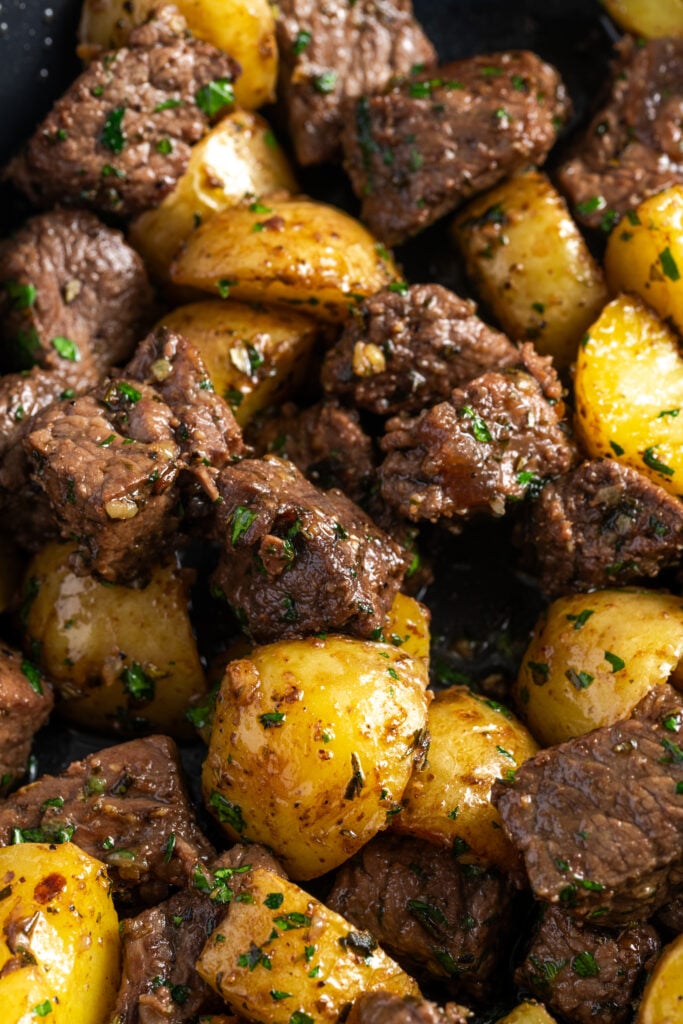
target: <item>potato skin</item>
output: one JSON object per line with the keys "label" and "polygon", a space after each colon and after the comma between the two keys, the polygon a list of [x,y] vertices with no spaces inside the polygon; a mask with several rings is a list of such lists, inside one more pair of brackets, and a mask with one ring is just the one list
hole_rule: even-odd
{"label": "potato skin", "polygon": [[[236,102],[248,110],[255,109],[274,99],[277,73],[277,54],[274,12],[267,0],[174,0],[191,33],[228,53],[239,62],[243,71],[234,84]],[[92,46],[110,49],[124,46],[132,28],[143,23],[157,4],[157,0],[84,0],[78,32],[82,55],[87,55]]]}
{"label": "potato skin", "polygon": [[305,880],[322,874],[341,864],[384,827],[397,808],[414,764],[424,753],[428,697],[426,693],[427,676],[424,664],[391,645],[330,636],[278,642],[253,649],[249,657],[229,663],[217,697],[215,720],[202,777],[205,801],[231,838],[264,843],[271,848],[291,877]]}
{"label": "potato skin", "polygon": [[525,1001],[517,1006],[508,1014],[497,1022],[500,1024],[555,1024],[555,1018],[551,1017],[543,1005],[534,1001]]}
{"label": "potato skin", "polygon": [[621,295],[606,306],[598,320],[592,325],[580,347],[576,364],[575,387],[576,406],[575,425],[578,436],[588,454],[593,457],[614,458],[636,469],[673,494],[678,496],[683,490],[683,414],[683,361],[676,336],[660,319],[637,298]]}
{"label": "potato skin", "polygon": [[[669,321],[683,334],[683,186],[675,185],[642,202],[634,212],[628,213],[610,234],[605,255],[605,273],[612,294],[627,292],[637,295],[663,319]],[[681,17],[683,20],[683,2],[681,2]]]}
{"label": "potato skin", "polygon": [[[292,883],[263,868],[256,868],[241,877],[244,892],[252,896],[252,902],[233,902],[226,916],[208,939],[197,964],[198,972],[225,1000],[235,1012],[267,1024],[279,1024],[298,1011],[319,1024],[337,1020],[345,1006],[363,992],[381,990],[403,995],[420,996],[416,983],[376,945],[368,933],[359,933],[354,926]],[[268,970],[250,968],[248,959],[241,965],[240,959],[256,948],[269,963]],[[369,943],[363,950],[354,945],[355,939]]]}
{"label": "potato skin", "polygon": [[683,655],[683,613],[680,598],[669,594],[634,590],[608,590],[561,598],[552,604],[537,625],[531,642],[525,653],[513,691],[519,713],[537,740],[543,745],[554,745],[630,716],[633,709],[652,687],[667,682]]}
{"label": "potato skin", "polygon": [[398,276],[392,259],[360,223],[341,210],[307,198],[282,199],[270,197],[256,209],[250,204],[223,210],[193,232],[171,266],[171,279],[176,284],[185,285],[225,297],[299,305],[317,318],[329,321],[343,320],[363,299],[396,280]]}
{"label": "potato skin", "polygon": [[150,273],[161,282],[167,282],[171,263],[181,245],[198,225],[224,209],[240,203],[249,195],[256,197],[282,191],[291,192],[296,190],[296,182],[285,154],[276,141],[268,123],[258,115],[242,110],[235,110],[222,119],[192,150],[187,169],[159,206],[138,216],[129,228],[129,240],[142,256]]}
{"label": "potato skin", "polygon": [[294,394],[305,380],[319,333],[319,323],[304,314],[291,310],[256,307],[235,301],[211,300],[182,306],[164,315],[159,323],[184,335],[200,352],[215,390],[228,401],[239,424],[244,427],[255,414],[271,405],[280,405]]}
{"label": "potato skin", "polygon": [[496,779],[505,777],[538,750],[537,744],[524,726],[502,705],[474,694],[465,687],[453,686],[436,695],[430,706],[428,717],[430,744],[426,767],[414,772],[402,799],[403,811],[392,819],[392,831],[423,838],[443,846],[463,845],[482,861],[512,872],[517,868],[517,854],[501,829],[499,814],[490,801],[491,786]]}
{"label": "potato skin", "polygon": [[678,1024],[681,1020],[681,1007],[683,1003],[683,934],[679,936],[664,948],[647,982],[640,1004],[635,1024]]}
{"label": "potato skin", "polygon": [[530,171],[512,178],[468,204],[453,223],[453,236],[465,259],[467,271],[481,297],[489,305],[503,329],[514,340],[532,340],[539,353],[552,355],[556,367],[566,367],[574,358],[580,340],[607,300],[607,292],[602,273],[589,251],[578,228],[570,216],[565,202],[543,173]]}
{"label": "potato skin", "polygon": [[380,635],[377,639],[397,647],[404,653],[422,661],[428,674],[430,661],[430,612],[426,605],[399,591],[396,596],[388,613]]}
{"label": "potato skin", "polygon": [[683,37],[683,0],[600,0],[608,13],[621,28],[638,36],[648,39],[668,37]]}
{"label": "potato skin", "polygon": [[[100,1024],[114,1004],[120,976],[120,944],[118,920],[112,901],[106,867],[71,843],[59,845],[25,843],[0,849],[0,876],[11,890],[0,905],[0,998],[5,1024],[20,1024],[46,1016],[52,1024]],[[20,944],[30,955],[22,959],[11,949],[9,936],[17,936],[17,931],[24,932]]]}
{"label": "potato skin", "polygon": [[27,646],[40,651],[39,663],[63,699],[58,709],[65,718],[84,727],[124,735],[156,730],[181,738],[191,738],[194,731],[184,716],[190,697],[203,695],[207,688],[188,614],[189,583],[185,574],[173,566],[155,568],[149,585],[142,589],[104,585],[91,576],[75,576],[66,564],[74,546],[52,543],[35,556],[27,570],[24,593],[27,597],[25,622]]}

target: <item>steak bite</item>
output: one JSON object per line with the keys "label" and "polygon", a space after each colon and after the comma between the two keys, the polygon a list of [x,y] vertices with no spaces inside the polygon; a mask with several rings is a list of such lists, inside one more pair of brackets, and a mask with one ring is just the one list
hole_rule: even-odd
{"label": "steak bite", "polygon": [[440,285],[413,285],[402,293],[386,288],[365,300],[358,314],[348,321],[338,342],[326,355],[322,371],[322,382],[326,392],[351,400],[358,407],[379,415],[414,412],[449,398],[452,389],[467,383],[488,370],[499,370],[519,363],[519,353],[505,335],[489,327],[477,317],[475,303],[460,298]]}
{"label": "steak bite", "polygon": [[393,77],[408,75],[416,64],[431,68],[436,62],[436,52],[412,14],[412,0],[359,0],[344,5],[331,0],[283,0],[278,5],[277,38],[280,61],[279,94],[286,108],[293,145],[298,162],[306,166],[329,161],[337,157],[343,121],[342,105],[345,98],[381,91]]}
{"label": "steak bite", "polygon": [[52,688],[41,676],[40,672],[17,652],[2,644],[0,648],[0,792],[5,791],[11,783],[24,776],[34,734],[46,723],[54,703]]}
{"label": "steak bite", "polygon": [[431,1001],[399,996],[393,993],[378,991],[364,993],[355,1001],[347,1020],[347,1024],[466,1024],[471,1015],[467,1009],[450,1002],[443,1007]]}
{"label": "steak bite", "polygon": [[572,592],[624,584],[643,577],[655,576],[666,566],[679,561],[683,552],[683,506],[679,500],[634,469],[611,460],[593,460],[584,462],[565,476],[546,485],[531,506],[531,513],[523,533],[527,561],[538,572],[544,592],[553,597]]}
{"label": "steak bite", "polygon": [[292,464],[269,455],[261,460],[248,459],[224,470],[219,477],[218,535],[225,546],[213,579],[237,613],[256,643],[321,632],[341,631],[368,638],[380,626],[400,586],[404,568],[402,549],[339,491],[320,492]]}
{"label": "steak bite", "polygon": [[236,846],[207,865],[198,864],[186,888],[159,905],[123,922],[122,927],[123,956],[121,981],[116,1004],[110,1019],[118,1024],[137,1024],[141,1021],[164,1021],[170,1024],[186,1024],[197,1019],[197,1014],[220,1013],[224,1008],[224,1002],[197,973],[195,964],[207,940],[224,914],[226,903],[240,896],[244,876],[253,868],[265,868],[281,875],[282,871],[276,861],[259,845]]}
{"label": "steak bite", "polygon": [[4,358],[19,370],[36,364],[77,380],[89,375],[89,387],[113,365],[127,359],[154,316],[152,292],[142,260],[125,242],[121,233],[102,224],[93,214],[83,211],[57,210],[31,218],[17,233],[0,245],[0,317]]}
{"label": "steak bite", "polygon": [[388,244],[396,244],[415,234],[454,209],[467,198],[490,187],[527,164],[541,164],[556,139],[559,124],[569,111],[566,93],[557,71],[532,53],[523,51],[479,56],[451,63],[432,72],[398,82],[381,95],[365,95],[345,105],[345,125],[342,135],[344,162],[355,192],[362,201],[362,216],[375,234]]}
{"label": "steak bite", "polygon": [[610,96],[606,105],[595,115],[571,157],[558,172],[559,185],[568,196],[579,220],[586,225],[609,230],[617,218],[649,196],[683,181],[683,152],[681,148],[681,110],[683,102],[683,39],[665,38],[644,41],[625,36],[618,44]]}
{"label": "steak bite", "polygon": [[483,999],[506,954],[506,941],[511,931],[511,889],[509,883],[495,871],[487,871],[475,865],[460,865],[452,852],[417,839],[381,837],[372,841],[339,871],[327,904],[359,928],[371,932],[382,947],[410,973],[447,980],[450,992]]}
{"label": "steak bite", "polygon": [[554,407],[547,402],[536,378],[521,370],[511,370],[504,373],[488,372],[451,394],[450,399],[422,412],[415,418],[396,417],[388,422],[381,446],[387,455],[380,469],[382,497],[401,515],[413,521],[446,519],[465,520],[480,513],[502,516],[506,510],[506,502],[523,499],[528,488],[541,478],[566,472],[574,460],[574,449],[561,427]]}
{"label": "steak bite", "polygon": [[187,34],[185,21],[174,6],[158,7],[148,22],[132,31],[126,47],[98,56],[55,104],[22,151],[9,166],[8,176],[35,205],[46,207],[56,203],[89,206],[127,218],[159,204],[187,168],[191,148],[207,131],[212,117],[233,101],[231,83],[241,69],[227,54]]}
{"label": "steak bite", "polygon": [[637,924],[615,932],[585,927],[557,907],[547,907],[540,918],[525,958],[515,973],[515,981],[518,986],[544,1003],[551,1012],[573,1024],[593,1024],[597,1019],[603,1024],[619,1024],[632,1019],[633,999],[659,954],[661,944],[655,928],[648,924]]}
{"label": "steak bite", "polygon": [[72,839],[81,849],[107,864],[116,899],[122,905],[140,903],[151,906],[167,896],[169,886],[182,887],[191,879],[198,860],[206,861],[215,854],[212,847],[198,829],[180,773],[178,750],[173,740],[162,736],[153,736],[106,748],[70,765],[60,776],[43,775],[35,782],[13,793],[0,807],[0,846],[32,841],[61,842]]}
{"label": "steak bite", "polygon": [[683,747],[683,697],[667,684],[655,686],[636,707],[632,717],[543,751],[518,768],[512,784],[495,783],[491,796],[501,815],[505,829],[523,858],[531,887],[538,899],[563,906],[574,916],[602,926],[619,927],[632,921],[643,920],[683,891]]}

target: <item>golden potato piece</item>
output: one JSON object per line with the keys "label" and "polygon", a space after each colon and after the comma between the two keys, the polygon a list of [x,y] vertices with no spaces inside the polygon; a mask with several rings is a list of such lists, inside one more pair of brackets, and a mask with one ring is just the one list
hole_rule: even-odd
{"label": "golden potato piece", "polygon": [[341,320],[366,297],[397,279],[396,267],[388,253],[359,222],[340,210],[307,198],[280,199],[271,197],[263,202],[230,208],[218,213],[191,235],[170,268],[172,282],[227,297],[306,306],[306,311],[324,320]]}
{"label": "golden potato piece", "polygon": [[679,935],[675,940],[665,947],[650,976],[642,997],[635,1024],[683,1024],[683,935]]}
{"label": "golden potato piece", "polygon": [[[174,0],[193,34],[230,54],[240,63],[242,71],[234,86],[236,101],[245,109],[255,109],[274,99],[277,68],[274,10],[267,0]],[[125,45],[132,28],[144,22],[154,7],[158,6],[158,0],[84,0],[78,32],[79,41],[85,56],[91,46],[113,49]]]}
{"label": "golden potato piece", "polygon": [[508,1014],[499,1020],[497,1024],[555,1024],[555,1019],[551,1017],[543,1005],[534,1001],[525,1001],[517,1006]]}
{"label": "golden potato piece", "polygon": [[399,592],[396,596],[388,613],[382,629],[378,631],[379,636],[372,638],[394,645],[410,656],[421,660],[429,673],[430,643],[430,612],[426,605],[407,595]]}
{"label": "golden potato piece", "polygon": [[71,843],[59,844],[27,843],[0,848],[0,877],[4,880],[3,897],[0,909],[0,989],[1,1018],[7,1024],[28,1024],[45,1017],[53,1024],[102,1024],[115,1000],[120,974],[120,945],[118,920],[112,901],[106,867]]}
{"label": "golden potato piece", "polygon": [[551,355],[556,365],[562,367],[573,361],[581,338],[607,301],[607,292],[602,273],[589,251],[578,228],[570,216],[565,202],[543,173],[530,171],[513,178],[469,203],[458,215],[453,226],[454,237],[464,257],[467,271],[480,295],[490,307],[505,332],[513,339],[532,340],[539,352]]}
{"label": "golden potato piece", "polygon": [[326,1024],[338,1020],[343,1008],[365,991],[382,990],[401,995],[420,996],[416,983],[382,951],[369,933],[358,932],[353,925],[290,882],[264,868],[255,868],[242,878],[244,894],[252,897],[251,901],[233,902],[226,915],[209,938],[197,963],[198,972],[221,996],[235,1012],[267,1024],[280,1024],[284,1020]]}
{"label": "golden potato piece", "polygon": [[293,395],[305,380],[319,331],[319,323],[304,314],[284,309],[267,309],[233,301],[210,300],[182,306],[165,315],[160,323],[183,334],[201,353],[214,389],[228,401],[239,424],[244,427],[254,414],[270,405],[279,405]]}
{"label": "golden potato piece", "polygon": [[622,295],[607,305],[582,342],[577,360],[575,384],[576,404],[576,430],[589,456],[614,458],[636,469],[678,497],[683,491],[683,415],[679,415],[683,409],[683,362],[675,334],[638,299]]}
{"label": "golden potato piece", "polygon": [[258,115],[237,109],[226,116],[193,148],[187,169],[159,206],[138,216],[129,228],[129,241],[141,254],[149,271],[160,281],[167,281],[171,263],[180,246],[199,224],[208,220],[216,213],[244,201],[247,196],[259,207],[257,197],[280,191],[296,191],[296,182],[285,154],[278,144],[267,122]]}
{"label": "golden potato piece", "polygon": [[203,773],[203,791],[208,806],[232,838],[268,844],[292,878],[305,879],[320,875],[342,863],[383,828],[398,807],[415,761],[423,756],[426,740],[427,676],[424,664],[391,645],[333,636],[281,642],[255,648],[248,657],[229,664],[217,698],[214,727]]}
{"label": "golden potato piece", "polygon": [[663,319],[670,321],[683,335],[683,186],[676,185],[646,200],[634,211],[629,212],[610,234],[605,255],[605,269],[608,283],[612,293],[626,292],[638,295]]}
{"label": "golden potato piece", "polygon": [[58,706],[63,716],[85,728],[127,734],[155,730],[182,738],[194,735],[185,713],[190,697],[206,693],[206,684],[188,614],[189,583],[186,574],[172,566],[156,567],[149,584],[141,590],[101,583],[92,576],[75,576],[66,564],[74,546],[51,543],[35,557],[28,568],[24,590],[26,639],[30,649],[39,651],[39,665],[53,682],[64,701]]}
{"label": "golden potato piece", "polygon": [[683,37],[683,0],[602,0],[603,5],[617,24],[626,31],[647,39],[667,37]]}
{"label": "golden potato piece", "polygon": [[683,608],[680,597],[651,591],[610,590],[561,598],[551,605],[538,624],[523,659],[513,693],[520,714],[537,740],[543,745],[554,745],[630,716],[633,709],[652,687],[666,682],[676,670],[683,654]]}
{"label": "golden potato piece", "polygon": [[525,727],[505,708],[497,702],[474,694],[465,687],[454,686],[437,694],[430,707],[427,722],[430,738],[428,760],[424,769],[415,771],[404,793],[401,813],[394,817],[391,826],[393,831],[424,838],[438,844],[470,851],[477,857],[504,870],[514,870],[518,857],[501,828],[499,814],[490,801],[491,786],[497,778],[511,778],[519,765],[538,751],[537,745]]}

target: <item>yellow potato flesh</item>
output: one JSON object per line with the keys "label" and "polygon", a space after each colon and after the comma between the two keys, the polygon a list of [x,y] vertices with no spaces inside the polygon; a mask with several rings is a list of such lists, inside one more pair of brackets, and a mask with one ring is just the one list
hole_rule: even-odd
{"label": "yellow potato flesh", "polygon": [[218,695],[209,751],[202,775],[206,803],[232,838],[265,843],[273,850],[289,875],[300,880],[320,875],[342,863],[383,828],[396,810],[425,738],[427,703],[425,666],[391,645],[334,637],[279,642],[255,649],[249,657],[229,664]]}
{"label": "yellow potato flesh", "polygon": [[271,198],[265,201],[266,212],[255,210],[252,205],[225,209],[192,233],[171,267],[171,281],[225,297],[299,305],[318,318],[333,321],[344,319],[362,300],[398,278],[392,259],[361,224],[342,211],[322,203],[303,198],[287,200]]}
{"label": "yellow potato flesh", "polygon": [[683,0],[602,0],[603,5],[614,20],[622,29],[644,38],[683,37]]}
{"label": "yellow potato flesh", "polygon": [[244,427],[254,414],[270,405],[279,405],[293,395],[305,380],[319,331],[318,322],[302,314],[288,310],[258,308],[234,301],[211,300],[182,306],[165,315],[160,323],[183,334],[200,352],[215,390],[228,401],[239,424]]}
{"label": "yellow potato flesh", "polygon": [[399,592],[396,596],[388,613],[379,638],[399,648],[405,653],[422,661],[427,672],[429,671],[430,645],[430,613],[426,605],[409,596]]}
{"label": "yellow potato flesh", "polygon": [[[274,12],[267,0],[175,0],[175,5],[185,19],[192,34],[228,53],[240,63],[242,71],[234,86],[236,101],[245,109],[255,109],[274,99],[277,65]],[[79,39],[86,53],[89,45],[110,49],[124,46],[132,28],[143,23],[158,4],[157,0],[84,0],[79,27]]]}
{"label": "yellow potato flesh", "polygon": [[634,707],[652,687],[667,682],[683,657],[683,608],[680,597],[648,591],[613,590],[562,598],[552,604],[537,627],[522,662],[514,690],[515,703],[529,728],[541,745],[553,745],[629,717]]}
{"label": "yellow potato flesh", "polygon": [[605,255],[605,271],[612,294],[627,292],[639,295],[662,319],[669,320],[683,335],[683,186],[677,185],[646,200],[633,213],[628,213],[610,234]]}
{"label": "yellow potato flesh", "polygon": [[403,811],[392,820],[392,831],[417,836],[445,846],[464,844],[481,860],[507,870],[515,868],[516,854],[501,828],[499,814],[490,801],[491,786],[497,778],[511,778],[516,768],[538,751],[537,745],[527,730],[511,713],[496,702],[475,695],[463,687],[454,686],[437,694],[430,707],[428,717],[430,744],[427,764],[423,769],[415,771],[405,791],[402,802]]}
{"label": "yellow potato flesh", "polygon": [[[105,866],[70,843],[55,846],[39,843],[27,843],[0,849],[0,885],[11,890],[0,903],[0,1000],[3,1024],[28,1024],[45,1017],[53,1024],[101,1024],[114,1004],[120,973],[120,945],[118,919],[110,896],[110,885]],[[17,954],[18,945],[24,954]]]}
{"label": "yellow potato flesh", "polygon": [[673,494],[683,493],[683,363],[675,334],[638,299],[622,295],[607,305],[599,319],[593,324],[580,348],[576,366],[576,429],[587,453],[594,457],[610,457],[633,467]]}
{"label": "yellow potato flesh", "polygon": [[637,1018],[637,1024],[683,1024],[683,935],[679,935],[672,943],[665,947],[650,976],[641,1001]]}
{"label": "yellow potato flesh", "polygon": [[[253,902],[234,902],[207,942],[197,964],[198,972],[225,1000],[235,1012],[268,1024],[280,1024],[298,1012],[321,1024],[338,1020],[344,1008],[363,992],[381,990],[404,996],[420,996],[416,983],[376,945],[362,950],[352,944],[359,934],[353,925],[293,884],[260,867],[243,876],[246,892],[252,896]],[[257,948],[270,965],[265,970],[261,963],[249,969],[250,955]]]}
{"label": "yellow potato flesh", "polygon": [[607,292],[602,273],[591,255],[579,230],[569,214],[564,200],[542,173],[531,171],[512,178],[468,204],[454,222],[454,237],[465,258],[467,271],[482,299],[487,302],[505,332],[515,340],[532,340],[539,352],[551,355],[558,366],[567,366],[574,358],[580,340],[607,300]]}
{"label": "yellow potato flesh", "polygon": [[149,271],[160,281],[167,281],[171,263],[181,245],[197,226],[219,212],[241,202],[247,197],[255,198],[276,191],[296,191],[296,182],[284,152],[277,143],[268,123],[258,115],[237,109],[225,117],[193,148],[187,169],[171,192],[158,207],[142,214],[133,222],[129,230],[129,241],[142,255]]}
{"label": "yellow potato flesh", "polygon": [[499,1020],[498,1024],[555,1024],[555,1019],[551,1017],[545,1008],[542,1004],[529,1001],[520,1004],[504,1017]]}
{"label": "yellow potato flesh", "polygon": [[93,577],[73,575],[66,562],[73,546],[51,543],[36,556],[28,567],[25,586],[26,633],[29,649],[38,648],[40,666],[54,683],[64,701],[59,705],[62,715],[86,728],[127,734],[153,729],[179,737],[191,737],[194,732],[184,716],[190,697],[205,694],[206,684],[188,614],[188,581],[176,567],[156,567],[146,588],[138,589],[102,584]]}

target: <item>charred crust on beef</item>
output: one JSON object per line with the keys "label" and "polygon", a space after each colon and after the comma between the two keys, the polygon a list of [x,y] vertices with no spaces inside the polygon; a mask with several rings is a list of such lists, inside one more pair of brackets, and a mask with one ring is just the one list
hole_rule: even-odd
{"label": "charred crust on beef", "polygon": [[347,1024],[466,1024],[471,1015],[467,1009],[454,1003],[448,1003],[444,1006],[440,1006],[433,1002],[412,997],[402,997],[392,993],[381,991],[364,993],[355,1001],[347,1020]]}

